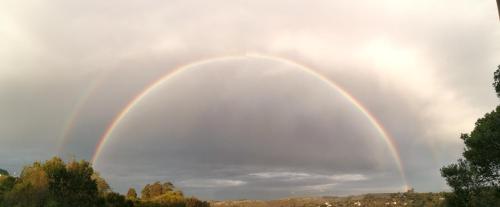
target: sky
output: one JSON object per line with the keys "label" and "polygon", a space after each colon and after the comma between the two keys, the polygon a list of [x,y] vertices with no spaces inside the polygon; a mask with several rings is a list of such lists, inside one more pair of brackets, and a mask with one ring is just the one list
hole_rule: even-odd
{"label": "sky", "polygon": [[[186,68],[148,92],[116,124],[93,165],[117,192],[125,192],[130,187],[137,188],[155,181],[171,181],[187,194],[206,199],[269,199],[296,196],[353,194],[402,191],[405,183],[419,191],[442,191],[448,189],[439,172],[439,168],[456,160],[463,148],[459,135],[473,129],[475,120],[493,109],[499,103],[491,85],[493,72],[500,63],[500,30],[495,0],[448,0],[310,1],[285,0],[267,1],[70,1],[25,1],[1,0],[0,6],[0,167],[18,175],[24,165],[55,156],[91,160],[101,137],[128,103],[158,79],[184,65],[204,61]],[[314,70],[357,100],[392,138],[398,153],[395,157],[385,138],[361,110],[339,91],[306,70]],[[270,58],[260,58],[247,54],[257,54]]]}

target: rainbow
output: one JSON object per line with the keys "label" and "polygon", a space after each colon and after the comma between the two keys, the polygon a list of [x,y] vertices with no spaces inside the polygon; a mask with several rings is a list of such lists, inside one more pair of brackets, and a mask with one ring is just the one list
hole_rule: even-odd
{"label": "rainbow", "polygon": [[86,88],[83,93],[75,104],[71,113],[68,117],[65,122],[64,127],[60,134],[58,143],[57,152],[61,157],[64,152],[64,148],[67,144],[69,140],[71,132],[75,126],[78,119],[82,111],[88,100],[94,92],[101,84],[104,80],[105,72],[98,73],[98,78],[93,80]]}
{"label": "rainbow", "polygon": [[404,183],[403,190],[407,190],[408,186],[402,163],[396,143],[378,120],[367,109],[361,102],[356,99],[344,89],[321,73],[311,68],[299,63],[283,58],[275,56],[251,53],[253,54],[250,54],[225,56],[210,58],[181,65],[168,72],[144,88],[144,90],[132,98],[126,105],[113,119],[100,138],[96,146],[91,162],[95,165],[102,152],[113,132],[119,124],[134,107],[146,97],[146,96],[173,77],[191,68],[209,63],[231,60],[238,59],[255,58],[280,62],[298,68],[322,81],[330,87],[338,92],[358,109],[367,119],[381,136],[388,147],[392,156],[394,158],[403,182]]}

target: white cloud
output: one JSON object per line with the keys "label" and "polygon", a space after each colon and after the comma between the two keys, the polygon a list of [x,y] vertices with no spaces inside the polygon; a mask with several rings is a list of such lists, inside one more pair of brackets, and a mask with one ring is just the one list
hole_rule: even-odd
{"label": "white cloud", "polygon": [[287,180],[291,181],[304,180],[317,180],[321,179],[334,181],[338,182],[342,182],[359,181],[369,179],[365,175],[359,174],[348,174],[328,175],[311,173],[299,172],[260,172],[258,173],[253,173],[249,174],[249,176],[258,178],[263,179],[268,179]]}
{"label": "white cloud", "polygon": [[309,191],[324,192],[332,189],[333,188],[339,184],[336,183],[327,183],[329,184],[325,184],[311,185],[303,186],[297,189],[297,191]]}
{"label": "white cloud", "polygon": [[247,182],[241,180],[221,179],[188,179],[190,180],[186,180],[179,182],[179,185],[184,187],[197,188],[212,188],[231,187],[245,185]]}
{"label": "white cloud", "polygon": [[248,175],[252,176],[256,176],[255,177],[268,179],[269,178],[289,178],[287,179],[294,178],[304,178],[311,177],[311,174],[306,173],[290,172],[262,172],[258,173],[252,173]]}
{"label": "white cloud", "polygon": [[330,180],[331,179],[335,181],[342,182],[355,181],[360,181],[369,179],[365,176],[361,174],[339,174],[341,175],[336,175],[330,176]]}

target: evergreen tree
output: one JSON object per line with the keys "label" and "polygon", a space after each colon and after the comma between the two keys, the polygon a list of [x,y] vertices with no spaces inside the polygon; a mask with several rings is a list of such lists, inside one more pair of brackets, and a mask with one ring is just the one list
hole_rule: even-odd
{"label": "evergreen tree", "polygon": [[[460,138],[464,141],[465,149],[463,153],[464,159],[459,159],[457,163],[446,166],[441,169],[441,173],[454,192],[446,197],[448,206],[500,206],[500,105],[495,110],[485,115],[484,117],[477,120],[474,130],[469,134],[462,134]],[[493,85],[500,98],[500,65],[494,74],[494,81]]]}
{"label": "evergreen tree", "polygon": [[500,98],[500,65],[499,65],[497,70],[494,73],[494,78],[493,87],[494,87],[498,97]]}

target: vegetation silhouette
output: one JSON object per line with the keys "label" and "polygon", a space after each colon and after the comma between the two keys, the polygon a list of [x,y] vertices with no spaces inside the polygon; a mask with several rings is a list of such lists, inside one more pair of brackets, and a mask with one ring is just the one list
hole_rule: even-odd
{"label": "vegetation silhouette", "polygon": [[209,207],[208,202],[201,201],[195,198],[186,198],[180,190],[176,189],[172,183],[168,182],[161,184],[158,182],[146,185],[142,191],[143,195],[139,199],[134,189],[130,189],[126,196],[113,192],[107,182],[96,172],[93,169],[89,162],[85,161],[71,161],[66,163],[57,156],[44,162],[36,162],[29,166],[25,166],[19,177],[10,176],[8,172],[4,170],[0,170],[0,207]]}
{"label": "vegetation silhouette", "polygon": [[[482,118],[478,119],[472,132],[468,134],[463,134],[459,137],[464,141],[465,147],[462,158],[455,163],[441,168],[441,174],[446,180],[448,184],[454,191],[446,197],[446,205],[459,207],[464,206],[500,206],[500,111],[500,104],[493,112],[488,113]],[[494,79],[493,86],[500,99],[500,64],[494,74]]]}

